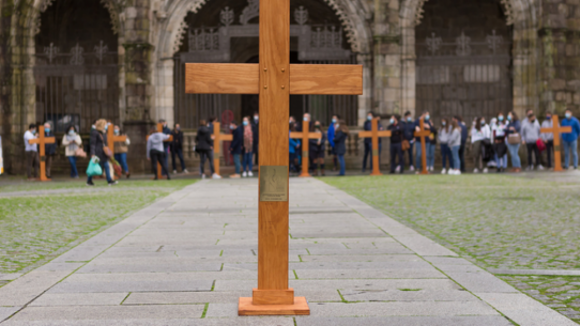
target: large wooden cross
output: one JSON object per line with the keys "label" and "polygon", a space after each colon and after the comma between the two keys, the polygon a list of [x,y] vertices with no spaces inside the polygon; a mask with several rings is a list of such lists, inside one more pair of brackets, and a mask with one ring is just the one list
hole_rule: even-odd
{"label": "large wooden cross", "polygon": [[318,139],[322,137],[320,133],[313,132],[309,132],[309,125],[310,121],[303,121],[303,125],[302,132],[290,132],[290,138],[295,139],[302,139],[302,169],[300,177],[310,177],[309,170],[309,139]]}
{"label": "large wooden cross", "polygon": [[[114,135],[114,126],[112,125],[111,124],[107,130],[107,145],[110,150],[114,153],[114,148],[115,142],[124,142],[128,139],[126,135]],[[112,179],[117,179],[113,172]]]}
{"label": "large wooden cross", "polygon": [[371,131],[362,131],[357,134],[361,138],[372,138],[372,156],[373,170],[371,174],[373,176],[379,176],[383,174],[380,172],[379,163],[379,137],[391,137],[391,131],[378,131],[378,122],[380,118],[377,117],[373,119],[371,123],[372,127],[371,126]]}
{"label": "large wooden cross", "polygon": [[422,155],[421,154],[422,168],[420,174],[428,174],[427,165],[427,161],[426,156],[427,158],[426,147],[426,142],[425,137],[429,137],[431,133],[431,130],[425,130],[424,127],[424,120],[425,119],[421,118],[419,124],[419,131],[415,131],[414,136],[420,138]]}
{"label": "large wooden cross", "polygon": [[541,133],[551,133],[555,136],[553,138],[554,152],[554,171],[558,172],[563,171],[561,164],[561,154],[560,137],[560,133],[568,133],[572,132],[572,128],[569,126],[565,127],[561,127],[559,123],[559,117],[556,115],[552,115],[552,128],[541,128]]}
{"label": "large wooden cross", "polygon": [[362,66],[354,65],[318,65],[312,64],[290,65],[290,0],[261,0],[259,4],[260,18],[259,64],[186,64],[186,93],[259,94],[260,119],[259,132],[261,137],[259,145],[260,161],[260,173],[258,227],[258,288],[253,290],[253,298],[240,298],[238,315],[281,315],[310,314],[305,297],[294,297],[294,291],[288,287],[289,213],[288,192],[289,138],[288,133],[289,99],[290,94],[327,94],[362,95]]}
{"label": "large wooden cross", "polygon": [[220,147],[221,141],[233,141],[233,134],[222,134],[220,131],[220,122],[214,122],[213,125],[214,129],[213,130],[214,152],[214,169],[216,174],[220,176]]}
{"label": "large wooden cross", "polygon": [[[157,177],[158,179],[162,179],[162,169],[161,162],[158,162],[157,167]],[[158,123],[157,126],[157,131],[161,133],[163,132],[163,123]],[[169,134],[169,138],[163,141],[165,142],[169,142],[173,141],[173,136]],[[169,168],[167,168],[167,173],[169,173]],[[108,141],[109,145],[111,141],[109,139]],[[165,153],[165,155],[168,155],[168,153]],[[147,140],[149,137],[150,136],[147,136]]]}
{"label": "large wooden cross", "polygon": [[46,176],[46,163],[45,148],[45,144],[52,144],[56,142],[55,137],[45,137],[44,126],[39,126],[39,134],[38,138],[29,140],[29,144],[39,144],[40,166],[40,181],[51,181]]}

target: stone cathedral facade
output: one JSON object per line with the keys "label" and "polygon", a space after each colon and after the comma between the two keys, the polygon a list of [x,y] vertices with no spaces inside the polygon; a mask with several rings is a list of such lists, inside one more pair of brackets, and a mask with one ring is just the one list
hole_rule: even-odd
{"label": "stone cathedral facade", "polygon": [[[129,157],[131,166],[137,170],[145,169],[144,146],[146,131],[160,118],[166,119],[171,126],[176,123],[193,132],[201,120],[214,116],[223,122],[238,120],[259,110],[256,95],[184,95],[184,62],[250,63],[258,60],[259,0],[0,0],[0,108],[0,126],[6,171],[21,174],[24,154],[22,135],[30,123],[50,121],[59,135],[72,123],[86,135],[94,119],[106,118],[121,126],[133,140]],[[500,112],[534,110],[539,114],[549,110],[561,113],[567,106],[580,115],[580,0],[291,0],[291,62],[296,63],[357,63],[364,66],[364,96],[292,96],[291,114],[298,117],[306,111],[327,125],[332,114],[338,113],[352,126],[361,126],[367,112],[372,110],[384,116],[429,110],[436,120],[443,116],[460,115],[468,121],[477,116],[491,117]]]}

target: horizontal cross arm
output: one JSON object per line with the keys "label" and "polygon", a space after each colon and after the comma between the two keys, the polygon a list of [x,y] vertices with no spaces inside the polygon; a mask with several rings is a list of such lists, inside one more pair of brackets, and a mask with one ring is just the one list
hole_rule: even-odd
{"label": "horizontal cross arm", "polygon": [[[260,90],[259,64],[218,64],[186,63],[186,93],[195,94],[258,94]],[[292,64],[290,68],[290,94],[295,95],[313,94],[320,95],[361,95],[363,87],[362,82],[363,75],[362,66],[356,65],[298,64]]]}
{"label": "horizontal cross arm", "polygon": [[[47,138],[43,138],[43,143],[46,144],[51,144],[55,143],[55,138],[53,137],[45,137]],[[39,144],[41,143],[41,139],[39,138],[34,138],[36,139],[31,139],[29,140],[29,144]]]}
{"label": "horizontal cross arm", "polygon": [[[373,136],[373,135],[372,131],[362,131],[358,133],[359,138],[372,138]],[[377,135],[381,138],[384,137],[391,137],[391,131],[379,131]]]}
{"label": "horizontal cross arm", "polygon": [[222,141],[232,141],[233,139],[233,135],[231,134],[220,134],[219,136],[219,140]]}
{"label": "horizontal cross arm", "polygon": [[113,142],[122,142],[127,140],[127,136],[125,135],[121,136],[116,136],[112,138],[113,140]]}
{"label": "horizontal cross arm", "polygon": [[431,133],[430,131],[426,130],[425,131],[415,132],[414,133],[414,137],[426,137],[430,135]]}
{"label": "horizontal cross arm", "polygon": [[540,132],[543,133],[570,133],[572,132],[572,128],[569,126],[565,126],[567,127],[551,128],[541,128]]}
{"label": "horizontal cross arm", "polygon": [[[291,132],[290,134],[290,138],[295,139],[303,139],[304,137],[304,136],[303,132]],[[322,134],[318,133],[308,133],[308,138],[311,139],[318,139],[322,137]]]}

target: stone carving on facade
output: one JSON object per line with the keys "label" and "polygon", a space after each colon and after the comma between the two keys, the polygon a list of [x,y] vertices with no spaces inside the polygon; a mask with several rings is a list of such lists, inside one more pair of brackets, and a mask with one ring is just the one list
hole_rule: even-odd
{"label": "stone carving on facade", "polygon": [[224,26],[229,27],[234,21],[234,11],[227,6],[220,12],[220,21]]}
{"label": "stone carving on facade", "polygon": [[511,0],[500,0],[503,6],[505,15],[506,17],[506,25],[510,26],[514,24],[515,12],[513,9]]}
{"label": "stone carving on facade", "polygon": [[240,23],[243,25],[247,25],[251,19],[252,19],[259,16],[259,0],[248,0],[248,6],[247,6],[242,10],[242,14],[240,16]]}
{"label": "stone carving on facade", "polygon": [[415,25],[419,25],[423,19],[424,9],[423,9],[425,2],[429,1],[427,0],[419,0],[415,11]]}

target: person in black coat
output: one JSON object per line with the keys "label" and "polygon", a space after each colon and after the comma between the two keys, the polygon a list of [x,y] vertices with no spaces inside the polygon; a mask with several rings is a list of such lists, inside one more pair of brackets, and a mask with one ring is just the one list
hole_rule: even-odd
{"label": "person in black coat", "polygon": [[240,157],[242,153],[243,143],[243,125],[238,126],[234,120],[230,124],[230,128],[232,131],[233,139],[230,145],[230,151],[233,156],[234,160],[235,168],[235,174],[230,176],[232,178],[240,178],[241,162]]}
{"label": "person in black coat", "polygon": [[[164,142],[163,144],[165,156],[164,158],[165,162],[165,165],[168,166],[168,161],[170,149],[171,142]],[[158,122],[163,124],[162,133],[167,135],[171,135],[172,133],[170,128],[169,128],[165,119],[160,119]],[[161,175],[165,175],[164,171]]]}
{"label": "person in black coat", "polygon": [[[45,165],[46,173],[46,177],[50,179],[51,177],[51,169],[52,163],[56,154],[57,145],[56,140],[54,143],[50,144],[45,144],[45,157],[46,167]],[[50,123],[45,123],[44,126],[45,137],[54,137],[54,132],[51,128],[51,127]]]}
{"label": "person in black coat", "polygon": [[414,166],[413,149],[415,142],[414,131],[415,133],[415,126],[413,118],[410,111],[405,112],[403,121],[399,121],[399,125],[400,124],[403,131],[403,139],[409,143],[409,148],[407,149],[407,153],[409,161],[409,167],[410,171],[414,171]]}
{"label": "person in black coat", "polygon": [[259,151],[259,114],[260,113],[256,112],[254,114],[254,118],[252,123],[253,143],[253,150],[255,166],[259,164],[258,159],[259,161],[258,149]]}
{"label": "person in black coat", "polygon": [[[99,160],[99,164],[104,171],[106,175],[106,179],[109,185],[113,185],[117,184],[117,181],[113,181],[110,173],[108,159],[109,157],[105,154],[104,147],[107,146],[107,138],[106,129],[107,121],[103,119],[99,119],[95,124],[95,128],[94,132],[91,132],[90,139],[90,155],[91,159],[96,156]],[[92,180],[92,176],[89,176],[87,180],[87,185],[94,186]]]}
{"label": "person in black coat", "polygon": [[[404,165],[404,161],[402,147],[402,143],[404,136],[404,132],[402,127],[399,121],[399,116],[393,115],[390,120],[390,124],[388,128],[391,132],[390,143],[390,156],[391,160],[390,169],[390,173],[393,174],[397,172],[403,173]],[[398,155],[399,161],[399,166],[396,165],[396,159]]]}
{"label": "person in black coat", "polygon": [[317,120],[314,124],[314,130],[311,132],[319,133],[321,138],[315,139],[309,139],[309,154],[312,163],[311,170],[317,173],[318,168],[320,167],[321,175],[325,176],[325,165],[324,163],[325,153],[326,133],[322,130],[321,123]]}
{"label": "person in black coat", "polygon": [[334,126],[336,127],[335,132],[334,139],[335,149],[339,164],[340,168],[339,176],[345,176],[345,161],[344,157],[346,153],[346,139],[347,141],[349,131],[344,120],[339,120],[338,124]]}
{"label": "person in black coat", "polygon": [[211,174],[214,179],[222,178],[215,173],[215,168],[213,162],[213,142],[211,138],[212,134],[205,120],[201,120],[200,125],[197,132],[196,139],[196,146],[195,150],[200,156],[200,174],[204,179],[206,176],[204,170],[205,160],[208,159],[209,163]]}
{"label": "person in black coat", "polygon": [[180,129],[180,125],[175,123],[175,127],[172,133],[173,136],[173,140],[171,144],[171,148],[173,171],[174,174],[177,173],[176,168],[176,154],[179,159],[181,164],[182,172],[184,173],[188,173],[187,169],[185,168],[185,164],[183,156],[183,133]]}

